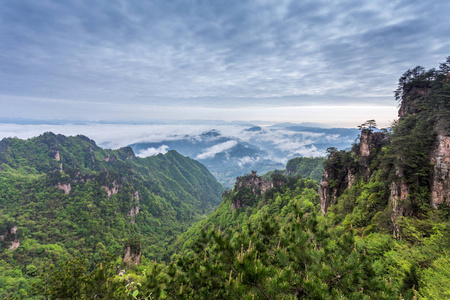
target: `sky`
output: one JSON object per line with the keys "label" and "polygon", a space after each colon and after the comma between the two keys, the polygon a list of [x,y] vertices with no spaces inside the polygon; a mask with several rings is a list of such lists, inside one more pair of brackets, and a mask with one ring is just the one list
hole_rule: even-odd
{"label": "sky", "polygon": [[196,0],[176,1],[130,1],[102,0],[94,1],[0,0],[0,118],[98,122],[156,121],[211,120],[266,122],[313,122],[332,126],[354,127],[368,119],[376,119],[382,127],[397,117],[397,106],[393,94],[399,77],[408,69],[420,65],[427,68],[438,67],[450,54],[450,0],[302,1],[297,0],[219,1]]}

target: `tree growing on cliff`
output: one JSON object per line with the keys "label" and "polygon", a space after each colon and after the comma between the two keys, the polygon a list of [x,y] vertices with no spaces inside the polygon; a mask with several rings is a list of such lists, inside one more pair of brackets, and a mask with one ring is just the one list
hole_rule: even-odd
{"label": "tree growing on cliff", "polygon": [[376,122],[373,118],[372,120],[368,120],[360,125],[357,126],[358,129],[361,130],[367,129],[372,130],[377,126]]}

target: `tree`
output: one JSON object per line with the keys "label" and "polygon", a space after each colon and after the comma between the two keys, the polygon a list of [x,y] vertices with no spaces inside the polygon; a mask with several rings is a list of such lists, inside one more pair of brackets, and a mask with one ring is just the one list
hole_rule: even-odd
{"label": "tree", "polygon": [[372,120],[368,120],[360,125],[359,125],[356,127],[360,130],[368,129],[371,130],[377,126],[376,122],[373,118]]}
{"label": "tree", "polygon": [[373,119],[371,120],[366,121],[366,123],[369,129],[372,130],[374,127],[375,129],[377,125],[375,120]]}

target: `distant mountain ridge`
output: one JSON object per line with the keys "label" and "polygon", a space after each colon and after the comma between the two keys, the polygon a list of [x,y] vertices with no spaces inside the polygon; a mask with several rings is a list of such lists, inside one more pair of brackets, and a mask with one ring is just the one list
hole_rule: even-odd
{"label": "distant mountain ridge", "polygon": [[339,149],[348,149],[359,133],[358,129],[342,128],[327,128],[311,127],[287,123],[266,127],[256,126],[235,128],[231,131],[212,129],[199,134],[194,134],[169,136],[164,140],[160,140],[153,142],[140,142],[129,145],[138,156],[152,155],[172,149],[202,162],[225,187],[230,188],[234,185],[235,178],[254,169],[263,174],[272,170],[284,168],[287,160],[296,157],[324,157],[328,147],[335,147]]}

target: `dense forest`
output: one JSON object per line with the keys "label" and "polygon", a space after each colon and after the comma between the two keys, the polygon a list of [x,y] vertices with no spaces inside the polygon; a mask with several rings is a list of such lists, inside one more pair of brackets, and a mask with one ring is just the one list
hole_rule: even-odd
{"label": "dense forest", "polygon": [[[316,167],[311,160],[298,159],[288,165],[285,171],[275,171],[261,177],[255,172],[237,178],[233,190],[223,193],[222,201],[214,212],[209,213],[220,190],[212,181],[206,186],[207,172],[198,180],[201,165],[172,153],[139,161],[123,148],[114,155],[123,168],[115,174],[105,160],[110,151],[94,148],[77,163],[77,171],[71,171],[71,160],[81,159],[76,155],[63,157],[66,152],[31,140],[5,139],[0,145],[2,231],[1,292],[3,297],[47,299],[383,299],[449,299],[450,295],[450,69],[450,57],[436,69],[426,70],[420,66],[409,70],[401,77],[395,95],[400,104],[399,117],[390,128],[378,130],[374,119],[360,125],[361,133],[350,151],[329,148],[320,184],[314,178]],[[165,223],[149,208],[145,210],[153,216],[141,221],[136,229],[146,198],[149,205],[162,197],[173,211],[171,222]],[[91,186],[93,195],[88,198],[76,198],[77,192]],[[104,217],[100,212],[109,212],[104,216],[124,218],[123,227],[116,227],[118,222]],[[187,225],[199,218],[198,213],[209,214],[180,235]],[[196,174],[178,164],[181,159],[188,160]],[[134,187],[139,193],[139,213],[132,216],[137,204]],[[80,145],[94,142],[77,137]],[[127,189],[131,177],[139,183]],[[67,138],[48,134],[39,138]],[[162,174],[157,178],[147,178],[159,170]],[[309,175],[298,175],[301,170],[309,170]],[[122,190],[129,198],[118,198]],[[154,227],[155,218],[162,224]],[[37,144],[27,149],[28,142]],[[202,197],[204,189],[210,195]],[[72,225],[63,226],[67,219]],[[72,189],[66,193],[68,183]]]}

